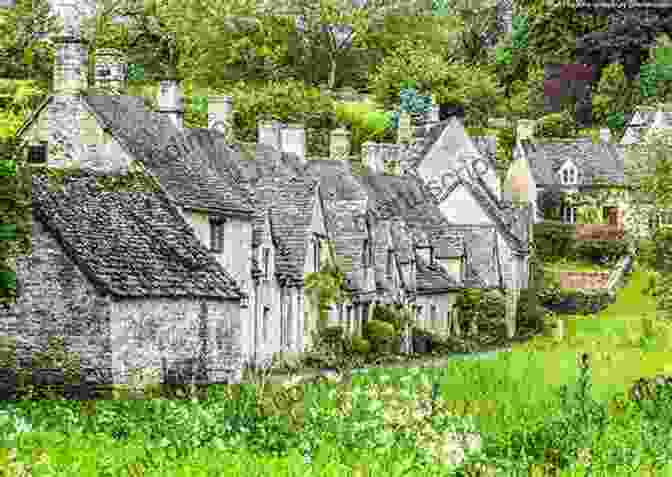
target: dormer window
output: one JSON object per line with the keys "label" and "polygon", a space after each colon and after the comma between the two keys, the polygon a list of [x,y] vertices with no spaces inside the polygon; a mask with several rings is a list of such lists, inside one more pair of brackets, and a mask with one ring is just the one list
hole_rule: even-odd
{"label": "dormer window", "polygon": [[210,248],[213,252],[217,252],[219,253],[223,252],[224,238],[224,220],[220,218],[211,218],[209,222],[210,222]]}
{"label": "dormer window", "polygon": [[29,149],[28,162],[31,164],[43,164],[47,162],[47,151],[48,141],[42,141],[37,145],[30,145]]}

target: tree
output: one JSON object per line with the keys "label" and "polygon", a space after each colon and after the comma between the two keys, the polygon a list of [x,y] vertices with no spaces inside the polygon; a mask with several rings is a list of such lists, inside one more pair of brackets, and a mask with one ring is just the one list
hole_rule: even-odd
{"label": "tree", "polygon": [[54,51],[50,44],[43,39],[48,35],[62,32],[46,0],[18,0],[14,8],[0,9],[0,77],[5,78],[27,79],[31,78],[42,82],[46,85],[51,77]]}

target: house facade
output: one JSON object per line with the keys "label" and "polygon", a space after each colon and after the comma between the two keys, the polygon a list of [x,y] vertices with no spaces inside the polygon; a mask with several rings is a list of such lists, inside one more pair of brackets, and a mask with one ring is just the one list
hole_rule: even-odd
{"label": "house facade", "polygon": [[628,193],[625,185],[623,148],[611,140],[609,130],[605,128],[600,131],[600,139],[596,142],[590,137],[583,137],[567,139],[555,138],[535,138],[534,133],[534,122],[520,120],[518,127],[517,142],[514,149],[513,161],[508,172],[507,181],[522,191],[535,205],[535,222],[543,221],[543,213],[538,209],[537,200],[546,189],[556,188],[571,196],[584,192],[600,194],[598,217],[591,220],[581,218],[582,213],[587,216],[588,206],[569,202],[562,204],[559,211],[560,220],[566,223],[574,223],[589,222],[579,227],[594,227],[591,223],[600,224],[620,230],[624,229],[624,215],[628,207]]}

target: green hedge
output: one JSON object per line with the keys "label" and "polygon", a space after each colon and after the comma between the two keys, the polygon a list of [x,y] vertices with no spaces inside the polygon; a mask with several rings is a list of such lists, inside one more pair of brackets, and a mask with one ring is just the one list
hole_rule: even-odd
{"label": "green hedge", "polygon": [[545,261],[551,261],[571,256],[575,240],[575,226],[572,224],[567,224],[556,221],[545,221],[533,225],[533,234],[538,255]]}

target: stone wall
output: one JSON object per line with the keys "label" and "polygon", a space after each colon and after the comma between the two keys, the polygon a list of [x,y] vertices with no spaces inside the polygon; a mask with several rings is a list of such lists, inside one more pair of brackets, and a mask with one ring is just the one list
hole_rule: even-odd
{"label": "stone wall", "polygon": [[42,223],[34,221],[32,225],[32,255],[17,257],[17,300],[14,305],[0,312],[0,333],[16,341],[16,355],[19,368],[32,369],[32,353],[46,351],[50,336],[64,336],[66,351],[80,353],[82,369],[108,369],[111,356],[109,336],[109,305],[107,299],[98,294],[77,266],[65,253],[53,235],[47,231]]}
{"label": "stone wall", "polygon": [[199,356],[202,319],[207,326],[207,363],[209,371],[208,379],[212,382],[223,382],[238,376],[241,368],[240,323],[239,307],[237,303],[187,298],[155,298],[157,299],[127,300],[115,301],[112,306],[111,334],[112,338],[112,367],[119,382],[126,382],[131,368],[161,369],[161,358],[165,357],[169,367]]}
{"label": "stone wall", "polygon": [[610,272],[580,272],[564,271],[559,273],[560,287],[564,289],[568,288],[579,289],[598,289],[607,288]]}
{"label": "stone wall", "polygon": [[625,232],[624,227],[605,224],[576,224],[576,234],[575,236],[577,240],[587,240],[591,239],[596,240],[623,240]]}

